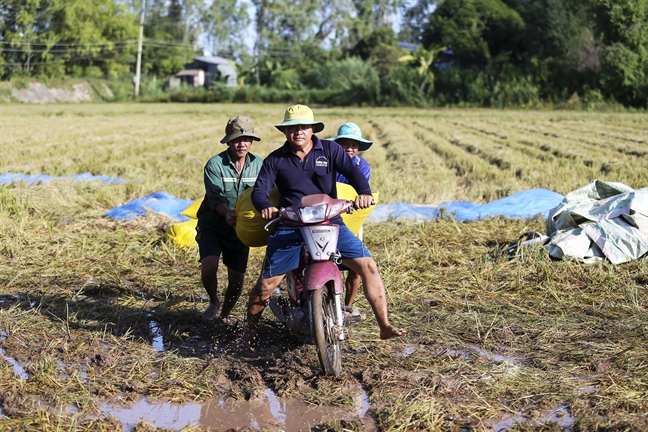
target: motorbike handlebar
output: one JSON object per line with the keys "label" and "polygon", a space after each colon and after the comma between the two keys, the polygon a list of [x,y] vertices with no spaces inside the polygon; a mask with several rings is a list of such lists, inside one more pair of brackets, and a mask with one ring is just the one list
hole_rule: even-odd
{"label": "motorbike handlebar", "polygon": [[[349,214],[353,214],[354,209],[357,210],[359,209],[355,206],[355,202],[354,205],[347,208],[346,213]],[[372,199],[370,205],[372,205],[372,206],[376,204],[375,200],[372,196]]]}

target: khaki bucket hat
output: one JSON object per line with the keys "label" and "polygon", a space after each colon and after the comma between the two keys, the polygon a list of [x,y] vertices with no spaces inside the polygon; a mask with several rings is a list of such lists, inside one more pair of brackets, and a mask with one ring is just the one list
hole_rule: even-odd
{"label": "khaki bucket hat", "polygon": [[256,141],[260,141],[260,138],[254,134],[254,128],[252,120],[244,116],[236,116],[228,120],[225,130],[225,137],[219,142],[226,144],[235,139],[242,136],[250,137]]}
{"label": "khaki bucket hat", "polygon": [[315,133],[321,132],[325,126],[323,122],[316,122],[314,119],[314,115],[312,111],[308,106],[298,104],[289,107],[285,112],[284,117],[284,121],[281,123],[274,126],[282,132],[283,132],[285,127],[297,125],[313,125]]}

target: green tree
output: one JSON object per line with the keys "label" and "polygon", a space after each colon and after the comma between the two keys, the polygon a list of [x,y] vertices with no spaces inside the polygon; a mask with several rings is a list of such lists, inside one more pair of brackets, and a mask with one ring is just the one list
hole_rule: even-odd
{"label": "green tree", "polygon": [[162,0],[147,0],[144,33],[145,38],[142,56],[143,74],[158,77],[165,78],[182,70],[186,61],[192,59],[194,52],[193,45],[197,39],[197,26],[192,24],[191,3],[184,3],[179,0],[166,1]]}
{"label": "green tree", "polygon": [[245,41],[249,30],[250,20],[247,9],[248,3],[237,0],[213,0],[205,12],[203,19],[205,32],[213,52],[221,56],[231,58],[235,58],[245,62],[249,62],[247,48]]}
{"label": "green tree", "polygon": [[134,15],[128,12],[124,6],[112,0],[97,0],[89,2],[79,0],[73,1],[55,0],[51,1],[37,0],[10,0],[0,3],[0,14],[3,23],[0,36],[5,64],[3,74],[6,78],[17,70],[8,66],[20,65],[23,71],[31,75],[44,74],[53,76],[65,73],[77,75],[116,74],[127,70],[127,63],[136,49],[137,28]]}
{"label": "green tree", "polygon": [[413,54],[409,54],[399,57],[398,61],[402,63],[408,63],[414,66],[417,72],[419,84],[419,89],[423,92],[427,91],[433,88],[434,82],[433,64],[438,57],[440,53],[444,51],[447,47],[433,47],[429,49],[419,46]]}
{"label": "green tree", "polygon": [[445,0],[434,12],[430,18],[428,27],[423,36],[423,42],[425,46],[446,46],[454,52],[461,65],[483,67],[492,64],[495,58],[503,59],[502,54],[521,52],[521,43],[524,37],[525,23],[517,12],[500,0]]}
{"label": "green tree", "polygon": [[596,20],[597,38],[601,45],[601,70],[600,83],[603,94],[609,97],[613,97],[625,104],[645,107],[648,103],[648,0],[593,0]]}

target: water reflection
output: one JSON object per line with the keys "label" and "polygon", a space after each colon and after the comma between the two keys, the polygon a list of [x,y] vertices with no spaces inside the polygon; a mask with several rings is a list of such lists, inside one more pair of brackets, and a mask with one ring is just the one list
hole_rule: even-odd
{"label": "water reflection", "polygon": [[150,402],[145,399],[141,399],[130,405],[120,405],[105,403],[100,406],[102,412],[120,421],[126,431],[133,430],[139,422],[146,421],[161,429],[180,430],[191,425],[216,429],[230,429],[251,428],[263,430],[283,430],[287,431],[308,430],[320,424],[327,422],[331,424],[341,420],[351,421],[361,419],[367,431],[378,430],[375,418],[371,415],[371,408],[366,394],[361,386],[355,408],[347,409],[330,406],[312,406],[298,400],[278,398],[272,389],[267,388],[264,392],[264,397],[249,401],[237,401],[214,399],[201,404],[197,403],[177,404],[165,402]]}
{"label": "water reflection", "polygon": [[162,332],[159,323],[151,318],[153,313],[148,313],[149,321],[149,328],[152,335],[152,339],[151,344],[156,351],[160,352],[165,351],[164,342]]}
{"label": "water reflection", "polygon": [[[0,347],[0,354],[12,367],[14,371],[18,377],[24,380],[29,380],[29,374],[25,370],[19,363],[19,362],[12,357],[6,356],[6,350]],[[4,341],[7,337],[7,332],[0,332],[0,342]]]}
{"label": "water reflection", "polygon": [[539,427],[548,424],[554,424],[561,428],[564,432],[570,432],[575,423],[575,421],[567,406],[561,405],[555,409],[542,415],[536,419],[530,419],[520,414],[517,414],[502,421],[495,425],[494,432],[502,432],[512,428],[518,424],[534,427]]}

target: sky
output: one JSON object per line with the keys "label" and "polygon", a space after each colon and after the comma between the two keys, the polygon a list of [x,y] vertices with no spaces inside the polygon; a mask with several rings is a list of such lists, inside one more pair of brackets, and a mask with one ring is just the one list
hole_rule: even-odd
{"label": "sky", "polygon": [[[247,5],[247,9],[250,20],[250,24],[244,41],[249,50],[252,55],[256,33],[254,29],[255,7],[250,1],[244,1],[243,3]],[[399,10],[399,12],[393,15],[391,20],[394,31],[398,34],[402,27],[402,17]],[[200,44],[204,47],[204,55],[208,56],[213,54],[220,55],[217,53],[213,53],[213,48],[209,46],[206,36],[202,35],[199,40]],[[412,4],[417,0],[405,0],[404,5]],[[204,0],[207,2],[210,0]]]}

